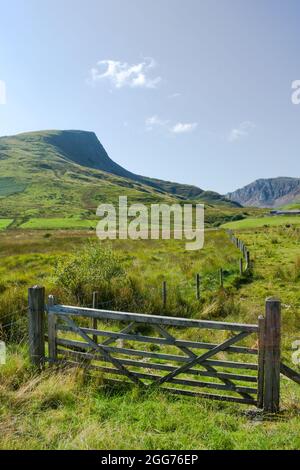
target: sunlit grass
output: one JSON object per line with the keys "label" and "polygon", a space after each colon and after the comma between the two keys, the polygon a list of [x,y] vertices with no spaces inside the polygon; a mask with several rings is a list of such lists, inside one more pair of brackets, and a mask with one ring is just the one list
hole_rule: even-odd
{"label": "sunlit grass", "polygon": [[274,226],[295,225],[300,225],[300,216],[272,216],[268,217],[250,218],[234,222],[228,222],[221,227],[228,229],[236,230],[247,229],[260,228],[266,226],[270,226],[270,227]]}
{"label": "sunlit grass", "polygon": [[48,230],[71,229],[75,230],[78,229],[95,229],[97,222],[96,220],[83,220],[75,218],[69,218],[32,218],[26,222],[20,225],[20,228],[24,229],[28,229],[35,230],[35,229],[42,230]]}
{"label": "sunlit grass", "polygon": [[[4,329],[8,343],[8,363],[0,368],[0,419],[1,423],[0,448],[7,449],[235,449],[300,449],[300,422],[299,415],[300,397],[299,386],[282,379],[282,414],[272,419],[262,418],[261,414],[248,413],[249,407],[208,401],[194,398],[176,397],[155,391],[141,392],[135,388],[131,389],[104,387],[102,375],[90,379],[79,370],[62,371],[48,368],[40,375],[35,373],[29,365],[26,341],[27,325],[27,287],[36,284],[45,285],[47,292],[55,294],[61,302],[72,303],[76,300],[60,290],[53,280],[53,267],[59,257],[68,257],[71,252],[78,252],[86,239],[95,238],[94,232],[86,231],[41,231],[19,230],[0,233],[0,320],[2,325],[14,323]],[[255,323],[264,310],[264,299],[274,294],[282,299],[282,346],[284,362],[295,368],[291,362],[292,342],[299,338],[300,324],[299,309],[300,265],[299,252],[300,230],[296,227],[278,227],[243,230],[238,234],[248,246],[254,266],[254,276],[236,284],[240,254],[223,231],[208,232],[204,250],[197,252],[185,252],[184,243],[176,241],[114,241],[113,248],[121,258],[128,275],[134,280],[133,287],[138,296],[128,297],[128,291],[122,291],[120,302],[126,301],[129,310],[166,314],[251,323]],[[200,331],[196,339],[194,330],[179,331],[182,339],[212,342],[220,340],[212,331]],[[161,285],[163,278],[168,282],[168,304],[166,312],[162,310]],[[198,271],[202,275],[201,302],[195,300],[195,275]],[[217,280],[220,266],[226,271],[224,291],[219,288]],[[101,329],[118,330],[118,325],[102,324]],[[249,345],[255,348],[255,338],[249,337]],[[168,353],[176,352],[173,346],[169,346]],[[100,292],[100,300],[105,301],[104,292]],[[86,303],[91,303],[90,292],[86,298]],[[176,335],[175,329],[169,329],[170,333]],[[130,341],[124,344],[131,347]]]}
{"label": "sunlit grass", "polygon": [[158,391],[143,392],[135,388],[127,390],[121,387],[104,387],[101,378],[89,379],[77,369],[44,371],[39,376],[28,365],[26,348],[9,349],[7,365],[0,369],[0,395],[1,399],[0,414],[1,424],[0,449],[101,449],[105,450],[122,449],[170,450],[207,449],[299,449],[300,423],[296,405],[296,388],[292,385],[285,387],[283,400],[285,411],[275,419],[248,414],[247,407],[208,401],[203,399],[179,397],[168,395]]}
{"label": "sunlit grass", "polygon": [[3,230],[7,228],[13,221],[13,219],[0,219],[0,230]]}

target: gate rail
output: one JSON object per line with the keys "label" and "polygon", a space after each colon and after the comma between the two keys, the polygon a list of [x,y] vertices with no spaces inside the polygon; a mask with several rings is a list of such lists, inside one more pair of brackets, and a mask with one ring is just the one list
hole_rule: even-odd
{"label": "gate rail", "polygon": [[[128,382],[146,388],[156,386],[171,393],[253,405],[270,412],[279,412],[280,390],[280,372],[300,383],[300,375],[280,362],[280,347],[281,309],[279,300],[271,298],[267,299],[265,317],[259,317],[257,325],[201,320],[134,313],[120,312],[55,304],[54,297],[50,295],[45,306],[45,291],[43,287],[36,286],[29,289],[29,333],[31,362],[37,366],[43,366],[47,361],[51,364],[60,363],[74,365],[103,373],[109,382],[116,381],[108,376],[122,375]],[[199,334],[203,329],[223,331],[223,338],[216,343],[199,341]],[[197,333],[196,340],[182,339],[179,335],[189,329],[189,338],[193,331]],[[46,310],[48,321],[48,336],[44,335],[44,314]],[[250,347],[242,341],[251,336],[256,347]],[[217,393],[198,392],[202,389],[216,390]],[[48,342],[48,356],[45,355],[45,338]],[[249,355],[256,358],[254,362],[246,362]],[[154,331],[156,336],[147,336],[150,329]],[[227,360],[227,354],[234,355],[233,360]],[[148,346],[143,348],[137,347],[142,343]],[[167,352],[161,352],[162,347],[167,347]],[[112,331],[117,325],[120,331]],[[101,321],[101,330],[97,327]]]}

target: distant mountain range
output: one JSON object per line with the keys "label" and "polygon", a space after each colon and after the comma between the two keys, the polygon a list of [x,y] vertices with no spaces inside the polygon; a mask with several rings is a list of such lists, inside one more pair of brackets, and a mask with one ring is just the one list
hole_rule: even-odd
{"label": "distant mountain range", "polygon": [[266,179],[260,179],[234,192],[227,194],[227,198],[242,205],[247,207],[275,208],[295,203],[300,202],[300,178],[282,177]]}
{"label": "distant mountain range", "polygon": [[131,202],[142,202],[146,203],[191,200],[231,208],[239,205],[214,192],[206,191],[194,186],[170,182],[138,175],[126,170],[111,159],[93,132],[79,131],[74,130],[66,131],[52,130],[26,133],[13,136],[0,138],[0,216],[5,217],[33,217],[61,215],[88,216],[95,215],[95,208],[101,203],[113,203],[118,201],[118,196],[126,194]]}

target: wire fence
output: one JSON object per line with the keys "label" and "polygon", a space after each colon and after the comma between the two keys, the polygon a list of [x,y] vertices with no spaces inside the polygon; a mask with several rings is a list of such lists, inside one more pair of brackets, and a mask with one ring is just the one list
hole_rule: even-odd
{"label": "wire fence", "polygon": [[[220,268],[212,272],[196,273],[193,279],[173,280],[167,278],[162,280],[161,288],[158,283],[156,286],[148,286],[148,290],[153,296],[160,295],[162,308],[166,309],[170,298],[176,299],[181,298],[188,302],[194,300],[200,301],[204,298],[206,293],[212,293],[231,285],[229,283],[239,276],[243,276],[246,271],[250,269],[250,253],[246,246],[242,241],[235,237],[232,231],[228,231],[229,238],[236,247],[239,248],[248,263],[245,267],[238,259],[239,263],[234,267],[232,262],[226,269]],[[17,310],[0,316],[0,335],[7,334],[18,325],[24,330],[24,318],[22,314],[28,311],[26,306]],[[117,299],[101,300],[101,292],[93,292],[93,301],[90,303],[82,303],[81,307],[102,309],[113,308],[118,304]]]}

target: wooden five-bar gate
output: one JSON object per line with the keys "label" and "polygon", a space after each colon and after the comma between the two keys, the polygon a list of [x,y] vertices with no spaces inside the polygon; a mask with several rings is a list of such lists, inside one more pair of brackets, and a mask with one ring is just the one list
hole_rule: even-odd
{"label": "wooden five-bar gate", "polygon": [[[83,367],[87,369],[100,372],[108,382],[116,382],[115,375],[123,376],[125,382],[133,383],[144,388],[157,386],[166,391],[173,393],[258,406],[268,412],[278,412],[280,404],[280,373],[284,374],[300,384],[300,375],[281,363],[280,342],[281,316],[280,300],[271,298],[266,301],[265,316],[259,317],[257,324],[243,324],[121,312],[55,304],[54,296],[49,296],[46,306],[44,299],[45,291],[43,287],[36,286],[29,289],[29,338],[31,361],[37,366],[44,366],[45,362]],[[218,330],[220,337],[217,342],[204,342],[199,339],[201,333],[205,331],[213,334],[212,330]],[[48,331],[45,336],[45,311],[48,319]],[[188,333],[188,339],[180,339],[183,333]],[[45,339],[48,343],[48,353],[45,355]],[[215,389],[214,393],[207,392]]]}

